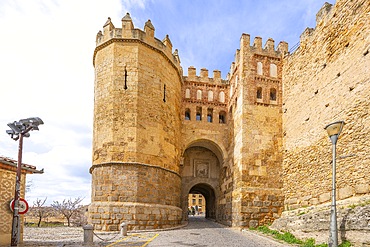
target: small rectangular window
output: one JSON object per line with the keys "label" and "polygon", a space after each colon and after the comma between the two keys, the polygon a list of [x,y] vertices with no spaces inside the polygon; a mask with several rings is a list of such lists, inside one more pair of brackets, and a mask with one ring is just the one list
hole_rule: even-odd
{"label": "small rectangular window", "polygon": [[270,100],[275,101],[276,101],[276,89],[272,88],[270,90]]}
{"label": "small rectangular window", "polygon": [[190,114],[190,109],[186,109],[185,114],[185,120],[190,120],[191,119]]}
{"label": "small rectangular window", "polygon": [[207,111],[207,122],[211,122],[209,123],[213,122],[213,109],[211,108],[210,107]]}
{"label": "small rectangular window", "polygon": [[257,89],[257,99],[262,99],[262,88],[260,87],[258,88]]}
{"label": "small rectangular window", "polygon": [[201,107],[197,107],[196,110],[196,121],[201,121],[202,119],[202,108]]}

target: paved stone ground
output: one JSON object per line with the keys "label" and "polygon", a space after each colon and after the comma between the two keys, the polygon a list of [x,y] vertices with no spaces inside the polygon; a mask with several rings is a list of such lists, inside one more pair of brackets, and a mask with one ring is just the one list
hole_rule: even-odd
{"label": "paved stone ground", "polygon": [[[274,247],[291,246],[279,243],[271,239],[249,231],[240,231],[236,229],[223,226],[223,225],[207,220],[202,217],[195,216],[189,218],[189,224],[185,227],[174,230],[166,231],[157,231],[134,233],[129,233],[127,237],[122,237],[119,232],[101,233],[97,233],[94,237],[94,244],[89,246],[121,247],[128,246],[135,247],[182,247],[186,246],[205,247]],[[24,228],[24,244],[18,246],[29,247],[29,246],[42,247],[56,246],[60,247],[65,246],[72,247],[83,246],[83,232],[82,228],[68,227],[58,227],[54,228]]]}
{"label": "paved stone ground", "polygon": [[275,247],[290,246],[288,245],[284,245],[272,240],[249,231],[243,231],[223,226],[223,225],[204,219],[204,217],[196,217],[189,217],[189,225],[181,229],[171,231],[161,232],[158,234],[160,235],[147,245],[149,247],[181,247],[185,246],[206,247],[225,247],[223,246],[232,247]]}

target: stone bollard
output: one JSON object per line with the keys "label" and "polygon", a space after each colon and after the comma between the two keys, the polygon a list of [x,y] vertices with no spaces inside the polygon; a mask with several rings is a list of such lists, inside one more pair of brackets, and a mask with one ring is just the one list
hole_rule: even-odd
{"label": "stone bollard", "polygon": [[93,244],[93,226],[91,225],[85,225],[84,227],[83,225],[84,235],[84,244]]}
{"label": "stone bollard", "polygon": [[123,224],[122,222],[120,226],[121,228],[121,236],[127,236],[127,225],[124,221]]}

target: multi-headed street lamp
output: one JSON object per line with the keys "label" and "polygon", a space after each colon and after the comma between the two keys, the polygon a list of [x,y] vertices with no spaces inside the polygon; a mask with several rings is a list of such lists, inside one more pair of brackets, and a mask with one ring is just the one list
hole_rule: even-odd
{"label": "multi-headed street lamp", "polygon": [[332,144],[332,196],[331,211],[330,222],[329,247],[337,247],[338,245],[338,237],[337,224],[336,201],[336,144],[339,136],[345,123],[343,122],[345,121],[337,121],[326,126],[324,129],[326,129]]}
{"label": "multi-headed street lamp", "polygon": [[44,122],[41,119],[37,117],[23,119],[16,121],[7,125],[12,129],[10,130],[6,130],[6,133],[9,134],[12,139],[16,141],[19,140],[18,155],[17,168],[15,188],[14,203],[13,217],[12,228],[11,242],[11,246],[16,246],[18,245],[20,233],[19,232],[20,228],[19,211],[20,187],[21,181],[21,173],[22,155],[23,141],[23,137],[29,137],[30,135],[29,131],[34,130],[39,130],[38,126]]}

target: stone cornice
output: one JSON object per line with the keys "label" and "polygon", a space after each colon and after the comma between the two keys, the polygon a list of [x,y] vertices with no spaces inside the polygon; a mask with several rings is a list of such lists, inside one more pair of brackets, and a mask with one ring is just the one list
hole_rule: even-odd
{"label": "stone cornice", "polygon": [[267,53],[265,54],[266,53],[261,54],[259,53],[255,53],[254,56],[255,58],[264,59],[266,57],[267,57],[271,60],[273,60],[277,62],[280,62],[282,57],[282,55],[276,54],[275,56]]}
{"label": "stone cornice", "polygon": [[255,81],[258,81],[272,83],[281,83],[281,79],[277,78],[263,76],[257,75],[255,77]]}
{"label": "stone cornice", "polygon": [[174,171],[159,166],[148,164],[136,162],[118,162],[112,161],[114,162],[105,162],[98,164],[92,165],[89,170],[90,174],[96,167],[113,166],[125,165],[140,166],[144,166],[154,168],[161,169],[165,171],[170,172],[176,175],[180,178],[181,178],[180,174]]}
{"label": "stone cornice", "polygon": [[227,104],[225,103],[223,103],[215,101],[209,101],[201,100],[189,99],[183,98],[182,102],[185,103],[187,103],[199,105],[210,105],[223,107],[227,107]]}

